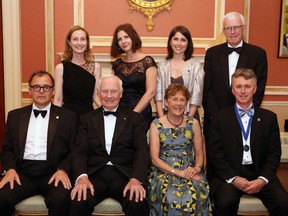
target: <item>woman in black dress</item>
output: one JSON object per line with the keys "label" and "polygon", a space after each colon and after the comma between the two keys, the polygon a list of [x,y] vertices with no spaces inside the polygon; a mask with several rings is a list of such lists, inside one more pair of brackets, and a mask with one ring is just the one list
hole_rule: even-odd
{"label": "woman in black dress", "polygon": [[118,26],[115,31],[114,34],[111,47],[111,56],[116,58],[122,56],[113,63],[112,69],[115,75],[121,79],[123,83],[123,95],[119,105],[127,107],[137,112],[142,113],[145,120],[145,126],[147,131],[149,129],[152,118],[152,111],[150,103],[154,96],[156,91],[157,73],[157,66],[154,60],[151,56],[147,56],[140,51],[142,45],[142,41],[132,25],[127,23]]}
{"label": "woman in black dress", "polygon": [[101,105],[98,98],[96,90],[97,90],[97,82],[101,75],[101,69],[100,64],[94,61],[94,57],[90,47],[89,34],[85,29],[79,26],[74,26],[69,31],[65,40],[65,50],[62,57],[63,61],[55,67],[55,88],[54,105],[62,106],[75,112],[80,116],[81,115],[93,110],[93,102],[95,102],[97,106]]}

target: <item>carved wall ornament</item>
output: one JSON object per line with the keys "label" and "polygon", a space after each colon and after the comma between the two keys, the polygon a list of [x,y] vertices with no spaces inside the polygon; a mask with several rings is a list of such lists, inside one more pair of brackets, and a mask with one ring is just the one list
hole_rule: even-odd
{"label": "carved wall ornament", "polygon": [[147,30],[150,32],[152,31],[154,26],[153,17],[154,16],[158,13],[164,10],[166,10],[170,12],[171,8],[171,5],[173,0],[128,0],[128,1],[130,5],[129,11],[131,12],[134,10],[140,11],[141,12],[148,17],[148,19],[146,23]]}

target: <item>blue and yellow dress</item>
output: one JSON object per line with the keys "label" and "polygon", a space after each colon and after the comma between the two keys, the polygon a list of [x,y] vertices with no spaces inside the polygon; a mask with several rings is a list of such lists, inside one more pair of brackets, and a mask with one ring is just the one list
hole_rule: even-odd
{"label": "blue and yellow dress", "polygon": [[[152,166],[150,175],[149,176],[148,196],[150,207],[150,215],[155,216],[180,216],[197,215],[205,216],[212,215],[212,210],[209,198],[209,185],[203,173],[198,174],[204,179],[200,182],[193,179],[185,179],[168,173],[164,173],[156,167]],[[183,170],[190,166],[195,166],[195,160],[193,142],[193,132],[192,128],[193,122],[193,117],[187,117],[186,123],[185,127],[175,130],[171,128],[164,128],[157,118],[153,122],[159,131],[160,139],[160,157],[162,160],[176,169]]]}

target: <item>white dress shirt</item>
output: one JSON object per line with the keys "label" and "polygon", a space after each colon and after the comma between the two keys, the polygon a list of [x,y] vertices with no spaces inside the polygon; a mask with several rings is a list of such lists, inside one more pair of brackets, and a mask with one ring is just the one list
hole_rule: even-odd
{"label": "white dress shirt", "polygon": [[28,129],[26,141],[24,153],[24,157],[22,158],[29,160],[47,160],[47,146],[48,126],[50,113],[51,103],[48,106],[40,110],[47,110],[47,114],[44,118],[40,115],[39,114],[36,118],[33,112],[34,108],[39,110],[33,103],[32,108],[32,109],[30,117]]}
{"label": "white dress shirt", "polygon": [[[231,82],[232,76],[234,73],[235,72],[239,57],[239,54],[237,52],[233,51],[232,53],[228,55],[229,71],[229,83],[231,87]],[[241,47],[242,47],[243,43],[243,41],[242,41],[234,48]],[[232,46],[228,44],[228,47],[230,47]]]}

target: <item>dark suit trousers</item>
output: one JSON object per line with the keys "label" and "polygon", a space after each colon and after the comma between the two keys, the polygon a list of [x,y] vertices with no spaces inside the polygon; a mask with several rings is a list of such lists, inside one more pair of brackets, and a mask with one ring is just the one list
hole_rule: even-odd
{"label": "dark suit trousers", "polygon": [[123,191],[129,180],[127,177],[113,166],[105,166],[99,170],[93,175],[89,177],[90,180],[94,187],[94,196],[91,195],[90,191],[88,191],[86,201],[79,201],[78,202],[76,198],[72,203],[70,213],[71,211],[71,216],[91,216],[95,206],[106,198],[110,197],[116,200],[121,204],[123,212],[128,216],[149,216],[149,209],[148,205],[146,201],[139,201],[138,203],[129,200],[130,193],[125,194],[127,195],[123,199]]}
{"label": "dark suit trousers", "polygon": [[[269,211],[271,216],[282,216],[287,215],[288,211],[288,195],[287,193],[281,184],[277,177],[273,182],[269,182],[268,184],[264,186],[260,192],[252,195],[261,199],[263,203]],[[237,189],[233,184],[227,184],[223,183],[219,188],[214,195],[216,215],[219,216],[237,216],[238,207],[239,207],[240,198],[243,194],[243,192]],[[246,168],[244,173],[243,171],[241,176],[245,176],[247,180],[252,180],[252,171]]]}
{"label": "dark suit trousers", "polygon": [[15,209],[15,205],[26,198],[30,197],[37,194],[40,194],[44,196],[46,205],[49,210],[49,216],[62,216],[69,215],[70,205],[70,191],[64,188],[60,182],[57,187],[54,186],[54,182],[50,185],[47,184],[52,175],[39,176],[35,177],[19,174],[21,183],[20,187],[14,180],[14,189],[11,190],[8,182],[0,191],[0,216],[10,216],[14,213]]}

